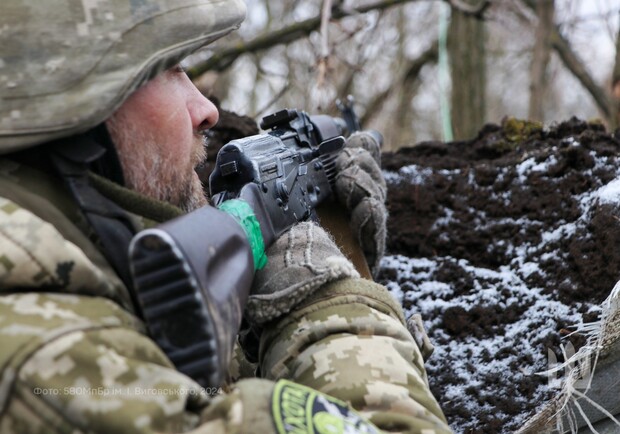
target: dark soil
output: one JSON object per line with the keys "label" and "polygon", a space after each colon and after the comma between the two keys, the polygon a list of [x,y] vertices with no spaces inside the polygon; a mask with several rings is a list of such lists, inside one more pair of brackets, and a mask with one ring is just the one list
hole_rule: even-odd
{"label": "dark soil", "polygon": [[[519,277],[526,288],[535,290],[578,314],[581,323],[596,320],[596,305],[605,299],[620,276],[620,214],[618,205],[595,199],[596,191],[618,177],[620,142],[601,127],[574,119],[544,130],[510,119],[501,125],[487,125],[474,141],[450,143],[427,142],[383,156],[384,169],[397,175],[390,177],[388,203],[390,211],[388,253],[405,257],[432,259],[437,266],[419,278],[413,272],[397,278],[394,270],[403,266],[385,263],[379,280],[388,285],[397,285],[404,294],[403,305],[411,311],[421,310],[428,323],[429,335],[438,349],[458,347],[461,342],[467,350],[453,358],[448,351],[439,351],[446,360],[430,360],[429,375],[431,386],[453,428],[460,432],[481,433],[511,432],[554,391],[546,387],[547,377],[515,374],[520,370],[532,372],[545,370],[546,350],[551,349],[562,359],[559,347],[576,318],[552,313],[535,323],[539,333],[528,335],[528,352],[516,341],[483,350],[472,364],[468,359],[472,340],[491,340],[513,332],[515,324],[531,313],[536,298],[514,298],[511,287],[497,278],[483,279],[470,270],[509,270]],[[426,279],[445,284],[449,290],[435,307],[416,297]],[[503,366],[515,375],[504,372],[482,372],[470,386],[466,376],[454,374],[454,364],[464,365],[473,374],[483,370],[478,364],[489,365],[507,360]],[[462,306],[460,301],[475,298],[476,290],[495,289],[496,299]],[[571,335],[575,348],[583,344],[583,336]],[[454,400],[450,389],[455,387],[464,394]],[[413,267],[418,275],[425,270]],[[530,273],[522,270],[533,265]]]}
{"label": "dark soil", "polygon": [[[620,209],[613,200],[603,200],[602,188],[620,176],[620,141],[598,125],[574,119],[545,129],[509,118],[501,125],[486,125],[474,141],[448,143],[426,142],[382,156],[388,184],[389,231],[388,252],[378,279],[400,299],[407,313],[421,313],[436,351],[427,364],[430,384],[452,427],[458,432],[489,434],[514,431],[554,393],[546,377],[532,374],[546,369],[548,349],[562,361],[560,346],[568,343],[566,337],[577,323],[594,321],[597,315],[596,305],[606,298],[620,275]],[[222,111],[219,125],[214,130],[209,153],[211,161],[223,142],[257,133],[255,121]],[[574,333],[569,339],[576,348],[583,343],[584,337]]]}
{"label": "dark soil", "polygon": [[[410,257],[449,256],[466,259],[477,266],[491,268],[510,263],[513,257],[498,241],[510,239],[517,244],[538,244],[545,226],[561,221],[572,222],[581,217],[578,196],[608,183],[616,178],[618,166],[611,164],[595,167],[595,158],[608,157],[617,158],[620,150],[620,141],[605,132],[603,127],[573,119],[545,132],[536,132],[517,144],[506,141],[504,127],[488,124],[474,141],[449,143],[427,142],[382,156],[384,170],[394,171],[411,164],[433,169],[431,179],[424,184],[402,185],[389,191],[388,206],[390,212],[388,249],[391,254],[402,254]],[[539,264],[547,276],[543,283],[538,274],[529,275],[527,282],[532,286],[545,285],[551,292],[556,290],[562,302],[586,301],[601,302],[618,279],[620,268],[620,219],[616,206],[605,204],[596,209],[586,229],[581,233],[558,240],[550,249],[557,247],[567,253],[565,258],[551,258]],[[508,218],[517,220],[524,216],[539,223],[540,227],[524,231],[517,225],[507,224],[482,227],[479,218],[480,212],[493,219]],[[557,160],[544,171],[531,173],[520,183],[517,166],[532,157],[537,163],[547,160],[552,154]],[[454,210],[454,225],[433,230],[432,226],[446,207]],[[448,177],[441,174],[441,169],[461,169],[462,177]],[[460,281],[462,277],[446,271],[445,281]],[[510,192],[510,200],[506,201],[498,194],[493,197],[492,193]]]}

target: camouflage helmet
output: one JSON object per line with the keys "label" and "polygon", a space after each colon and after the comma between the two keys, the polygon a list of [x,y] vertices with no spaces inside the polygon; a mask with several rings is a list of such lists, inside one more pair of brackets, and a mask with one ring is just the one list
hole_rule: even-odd
{"label": "camouflage helmet", "polygon": [[28,0],[0,0],[0,154],[12,152],[54,139],[84,131],[102,122],[138,87],[161,71],[177,63],[188,54],[237,28],[245,16],[245,6],[242,0],[47,0],[40,2]]}

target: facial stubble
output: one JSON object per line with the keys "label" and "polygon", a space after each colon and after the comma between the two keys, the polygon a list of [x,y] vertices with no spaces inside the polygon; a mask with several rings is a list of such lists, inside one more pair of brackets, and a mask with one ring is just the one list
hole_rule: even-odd
{"label": "facial stubble", "polygon": [[173,204],[188,212],[207,204],[202,185],[194,168],[205,161],[207,156],[204,135],[197,133],[193,135],[191,147],[192,153],[189,159],[180,159],[175,156],[165,152],[165,148],[150,132],[135,128],[128,120],[117,114],[111,117],[107,122],[108,129],[115,144],[123,172],[126,186],[148,197]]}

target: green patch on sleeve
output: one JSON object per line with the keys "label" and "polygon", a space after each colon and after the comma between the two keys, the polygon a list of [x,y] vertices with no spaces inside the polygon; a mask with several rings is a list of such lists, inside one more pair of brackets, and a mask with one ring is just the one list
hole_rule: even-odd
{"label": "green patch on sleeve", "polygon": [[337,399],[330,397],[312,389],[286,380],[281,380],[276,383],[272,397],[272,413],[277,432],[281,434],[331,434],[380,433],[374,425],[365,420],[345,403]]}

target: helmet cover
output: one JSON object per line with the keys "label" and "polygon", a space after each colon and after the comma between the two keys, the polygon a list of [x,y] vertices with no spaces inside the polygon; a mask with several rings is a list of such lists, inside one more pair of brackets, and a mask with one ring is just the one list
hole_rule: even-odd
{"label": "helmet cover", "polygon": [[54,139],[82,132],[102,122],[109,117],[136,88],[162,71],[177,63],[190,53],[237,28],[245,16],[245,6],[242,0],[49,0],[41,2],[26,0],[1,0],[0,5],[0,154],[12,152]]}

